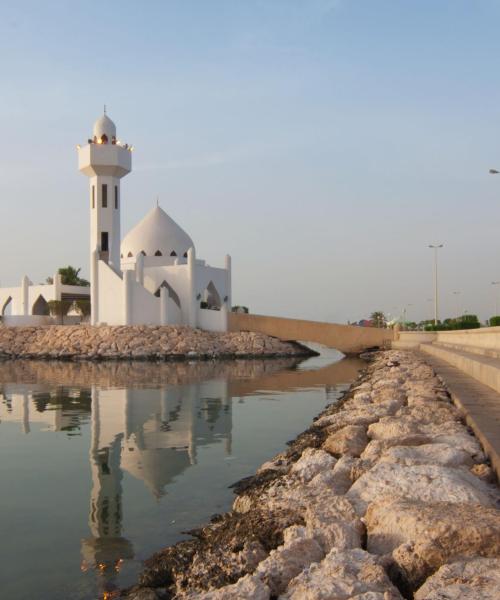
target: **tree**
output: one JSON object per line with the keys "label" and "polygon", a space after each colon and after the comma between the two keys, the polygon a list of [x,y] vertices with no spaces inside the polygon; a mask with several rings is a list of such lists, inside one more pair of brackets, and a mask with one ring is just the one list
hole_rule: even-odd
{"label": "tree", "polygon": [[57,316],[60,320],[60,324],[64,324],[64,316],[67,315],[72,303],[71,301],[63,300],[51,300],[47,303],[48,305],[49,311],[52,316]]}
{"label": "tree", "polygon": [[385,328],[387,325],[385,314],[381,311],[375,311],[370,315],[370,319],[373,323],[373,326],[376,327],[381,328]]}
{"label": "tree", "polygon": [[90,300],[84,299],[79,299],[74,302],[76,309],[82,317],[88,317],[91,313],[91,305]]}
{"label": "tree", "polygon": [[[88,281],[78,276],[81,270],[69,265],[68,266],[59,268],[58,272],[61,276],[61,280],[62,284],[66,285],[79,286],[88,286],[90,285]],[[46,282],[48,284],[53,284],[54,282],[53,277],[47,277]]]}

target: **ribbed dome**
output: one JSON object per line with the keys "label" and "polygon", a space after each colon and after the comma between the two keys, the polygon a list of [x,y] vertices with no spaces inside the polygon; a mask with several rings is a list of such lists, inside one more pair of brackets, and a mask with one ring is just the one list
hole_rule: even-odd
{"label": "ribbed dome", "polygon": [[[183,257],[194,244],[189,235],[176,224],[161,208],[157,206],[150,211],[124,238],[121,244],[121,254],[123,258],[132,257],[136,257],[139,253],[143,252],[148,256],[172,256]],[[175,251],[175,255],[171,254]]]}
{"label": "ribbed dome", "polygon": [[100,139],[104,133],[108,138],[110,142],[113,137],[116,137],[116,127],[114,123],[107,115],[108,114],[103,114],[95,123],[93,129],[93,135]]}

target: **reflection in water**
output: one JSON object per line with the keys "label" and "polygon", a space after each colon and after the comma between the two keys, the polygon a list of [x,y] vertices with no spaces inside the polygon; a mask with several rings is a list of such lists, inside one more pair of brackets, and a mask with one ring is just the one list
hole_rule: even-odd
{"label": "reflection in water", "polygon": [[223,442],[226,456],[231,454],[233,421],[232,400],[255,394],[263,395],[319,387],[325,391],[326,399],[334,399],[339,384],[354,380],[360,366],[358,361],[343,361],[312,371],[297,369],[300,360],[291,358],[271,361],[242,361],[211,363],[44,363],[16,361],[0,362],[0,417],[2,422],[14,421],[20,423],[24,433],[28,434],[35,423],[50,431],[63,431],[69,436],[79,436],[85,426],[90,426],[90,445],[89,458],[92,484],[88,520],[90,535],[81,541],[81,571],[95,570],[98,575],[97,587],[101,595],[117,586],[117,577],[124,561],[134,558],[134,546],[123,534],[124,503],[122,482],[125,472],[142,482],[158,501],[165,493],[165,488],[197,461],[198,448]]}

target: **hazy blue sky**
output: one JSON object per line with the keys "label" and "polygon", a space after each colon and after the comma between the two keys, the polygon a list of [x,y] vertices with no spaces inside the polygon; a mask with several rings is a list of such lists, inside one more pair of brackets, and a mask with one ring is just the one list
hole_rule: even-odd
{"label": "hazy blue sky", "polygon": [[488,176],[488,168],[500,165],[500,1],[494,0],[299,0],[43,1],[0,2],[0,283],[16,285],[24,273],[39,282],[64,263],[80,266],[88,273],[88,180],[77,172],[76,144],[85,142],[105,102],[122,139],[135,145],[133,172],[122,182],[123,234],[152,207],[158,194],[162,206],[194,239],[199,257],[221,266],[226,251],[233,256],[234,303],[247,304],[255,312],[340,321],[359,319],[376,308],[395,313],[408,303],[410,318],[428,318],[432,311],[432,256],[427,244],[441,242],[441,299],[444,316],[456,312],[454,291],[460,291],[458,309],[490,316],[494,308],[492,280],[500,280],[500,177]]}

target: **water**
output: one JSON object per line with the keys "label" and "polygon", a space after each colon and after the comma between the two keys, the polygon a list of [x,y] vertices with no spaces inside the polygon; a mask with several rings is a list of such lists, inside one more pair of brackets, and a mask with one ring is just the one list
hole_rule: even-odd
{"label": "water", "polygon": [[311,419],[329,403],[334,401],[356,376],[362,361],[334,356],[306,361],[294,359],[200,363],[110,363],[88,364],[18,361],[0,362],[0,597],[21,600],[85,600],[105,597],[108,590],[132,584],[141,568],[141,561],[159,549],[186,537],[182,532],[206,522],[212,514],[229,510],[233,497],[228,485],[254,472],[257,467],[285,447],[285,443],[310,424]]}

